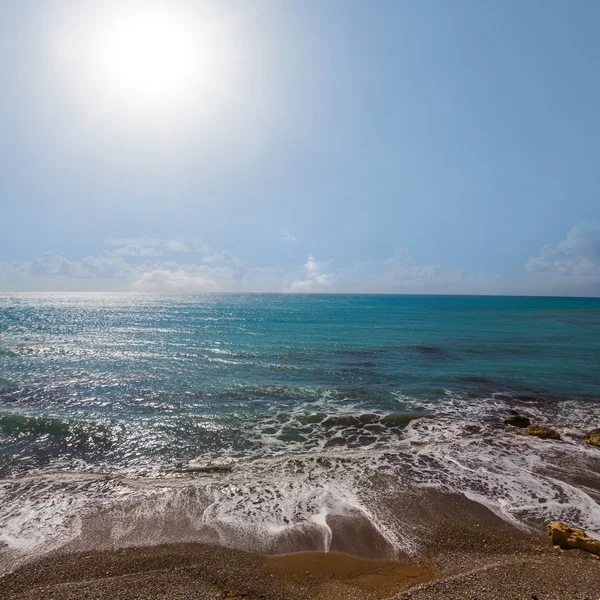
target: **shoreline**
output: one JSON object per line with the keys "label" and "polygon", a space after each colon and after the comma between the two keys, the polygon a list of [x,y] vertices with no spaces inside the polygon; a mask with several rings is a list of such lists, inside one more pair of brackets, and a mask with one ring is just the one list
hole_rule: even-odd
{"label": "shoreline", "polygon": [[311,600],[408,599],[412,600],[467,599],[490,600],[539,599],[596,600],[600,595],[600,559],[580,550],[560,551],[552,546],[547,536],[522,530],[501,519],[485,507],[460,495],[425,492],[409,500],[409,495],[399,498],[394,510],[401,511],[414,523],[422,537],[419,554],[411,556],[400,552],[394,558],[384,557],[379,541],[355,519],[342,523],[333,519],[328,522],[332,532],[332,547],[329,552],[309,551],[267,555],[198,542],[75,551],[76,545],[67,545],[0,578],[0,598],[8,600],[33,600],[49,598],[56,600],[172,600],[204,599]]}
{"label": "shoreline", "polygon": [[598,531],[600,500],[600,457],[578,437],[565,435],[563,440],[541,440],[524,434],[520,429],[499,423],[421,419],[409,423],[403,446],[375,452],[334,449],[322,455],[293,455],[183,473],[169,474],[159,478],[57,473],[1,480],[14,530],[3,529],[0,546],[0,598],[10,600],[153,599],[229,598],[342,600],[352,598],[431,600],[563,599],[597,600],[600,595],[600,560],[579,550],[557,551],[543,532],[547,522],[560,520],[572,525],[589,523],[588,531]]}
{"label": "shoreline", "polygon": [[[305,552],[268,556],[199,543],[175,544],[73,553],[56,552],[0,578],[0,598],[11,600],[51,598],[55,600],[97,600],[220,599],[302,600],[405,599],[415,600],[452,599],[507,600],[517,598],[595,600],[600,593],[600,560],[580,550],[559,551],[551,546],[549,540],[541,536],[498,525],[493,515],[485,522],[463,525],[458,513],[455,523],[439,524],[424,554],[410,561],[360,558],[339,552]],[[480,521],[482,515],[467,515]]]}

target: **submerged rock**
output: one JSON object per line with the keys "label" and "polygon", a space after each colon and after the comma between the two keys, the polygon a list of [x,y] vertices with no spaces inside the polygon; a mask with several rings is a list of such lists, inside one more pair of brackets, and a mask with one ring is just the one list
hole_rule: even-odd
{"label": "submerged rock", "polygon": [[588,445],[593,446],[600,447],[600,429],[595,429],[591,431],[586,435],[585,441]]}
{"label": "submerged rock", "polygon": [[329,447],[344,446],[346,445],[346,441],[344,438],[340,437],[334,437],[330,439],[325,443],[324,447],[328,448]]}
{"label": "submerged rock", "polygon": [[527,427],[525,432],[526,434],[538,437],[542,439],[553,439],[557,440],[561,439],[560,434],[556,431],[550,428],[541,426],[531,425]]}
{"label": "submerged rock", "polygon": [[581,549],[594,554],[600,554],[600,540],[595,539],[587,535],[583,529],[571,528],[561,523],[555,522],[547,524],[548,531],[552,544],[564,549]]}
{"label": "submerged rock", "polygon": [[524,416],[520,415],[514,415],[503,418],[503,422],[506,424],[521,428],[525,428],[531,425],[530,419]]}
{"label": "submerged rock", "polygon": [[215,465],[211,465],[192,467],[179,467],[178,465],[173,469],[168,470],[167,472],[174,473],[182,474],[205,473],[209,473],[229,472],[233,470],[233,464],[217,464]]}

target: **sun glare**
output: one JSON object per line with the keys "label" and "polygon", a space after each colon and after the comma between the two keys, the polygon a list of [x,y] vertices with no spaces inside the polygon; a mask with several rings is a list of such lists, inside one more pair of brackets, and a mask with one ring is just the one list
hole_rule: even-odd
{"label": "sun glare", "polygon": [[[99,76],[121,96],[136,101],[155,103],[162,100],[166,102],[189,90],[195,78],[212,76],[212,74],[200,73],[199,50],[192,35],[183,24],[164,14],[141,14],[136,16],[117,17],[106,31],[100,31],[92,43],[92,57]],[[203,52],[210,52],[210,48],[205,48]]]}
{"label": "sun glare", "polygon": [[109,2],[98,4],[95,13],[82,9],[66,16],[54,33],[54,43],[65,91],[70,91],[88,121],[148,129],[166,121],[188,126],[193,122],[210,122],[220,110],[239,95],[234,92],[240,81],[238,38],[231,20],[217,13],[202,12],[200,6],[188,11],[181,3],[149,2]]}

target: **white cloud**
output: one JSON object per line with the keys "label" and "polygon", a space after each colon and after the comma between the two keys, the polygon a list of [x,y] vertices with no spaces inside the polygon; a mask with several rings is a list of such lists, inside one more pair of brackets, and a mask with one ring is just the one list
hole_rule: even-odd
{"label": "white cloud", "polygon": [[311,293],[315,291],[315,283],[311,280],[295,280],[285,291],[289,293]]}
{"label": "white cloud", "polygon": [[[388,259],[378,262],[356,264],[353,269],[331,271],[330,261],[320,261],[310,254],[302,267],[285,269],[277,266],[257,267],[227,252],[200,255],[194,262],[182,263],[176,260],[166,260],[153,254],[138,254],[138,244],[130,244],[115,250],[79,260],[71,260],[59,255],[49,254],[35,258],[28,262],[0,263],[0,288],[18,290],[126,290],[164,292],[183,291],[274,292],[308,293],[327,292],[415,293],[489,293],[490,278],[484,279],[465,275],[462,271],[444,269],[435,265],[420,265],[415,263],[405,249],[397,249]],[[120,252],[122,248],[137,249]]]}
{"label": "white cloud", "polygon": [[121,252],[105,252],[75,261],[52,253],[37,257],[29,261],[0,262],[0,291],[127,291],[182,292],[191,291],[256,292],[280,292],[284,291],[285,271],[277,267],[256,267],[227,252],[198,256],[196,262],[184,263],[173,260],[158,259],[151,255],[141,262],[139,256]]}
{"label": "white cloud", "polygon": [[558,245],[546,244],[540,249],[537,254],[530,257],[524,267],[531,275],[537,284],[557,293],[569,293],[596,294],[600,293],[600,221],[583,221],[571,228],[564,239]]}
{"label": "white cloud", "polygon": [[304,272],[301,279],[299,278],[294,281],[286,288],[286,292],[293,293],[301,293],[316,292],[331,291],[332,287],[337,277],[327,272],[328,263],[324,262],[319,262],[311,255],[309,255],[307,261],[304,265]]}
{"label": "white cloud", "polygon": [[413,259],[407,249],[398,248],[384,260],[358,263],[333,269],[330,261],[319,261],[311,253],[303,264],[285,268],[274,265],[255,266],[226,251],[213,251],[196,238],[179,238],[171,240],[150,237],[107,240],[115,249],[76,260],[50,253],[25,261],[0,261],[0,290],[9,291],[104,291],[127,291],[179,292],[194,291],[318,293],[323,292],[499,294],[535,294],[600,295],[600,221],[580,223],[571,229],[559,244],[544,246],[528,260],[522,276],[505,279],[491,275],[481,276],[431,263],[422,264]]}
{"label": "white cloud", "polygon": [[212,279],[188,272],[183,269],[174,270],[164,269],[154,269],[140,274],[133,282],[131,286],[132,291],[147,292],[199,292],[218,291],[220,286]]}
{"label": "white cloud", "polygon": [[132,268],[121,256],[106,251],[97,256],[86,257],[80,260],[71,260],[59,255],[47,253],[30,261],[16,261],[12,263],[5,262],[0,264],[0,280],[3,289],[32,290],[39,290],[108,289],[124,289],[132,273]]}
{"label": "white cloud", "polygon": [[565,239],[555,246],[548,244],[542,247],[537,255],[530,257],[525,268],[531,272],[552,272],[566,276],[590,277],[595,279],[600,276],[600,221],[584,221],[571,228]]}

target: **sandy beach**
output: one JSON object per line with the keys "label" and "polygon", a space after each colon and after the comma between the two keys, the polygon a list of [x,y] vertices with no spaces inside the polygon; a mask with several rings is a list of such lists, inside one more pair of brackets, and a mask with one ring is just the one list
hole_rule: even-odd
{"label": "sandy beach", "polygon": [[52,557],[21,569],[2,580],[0,597],[8,599],[133,599],[232,599],[253,598],[265,600],[302,599],[383,599],[387,598],[434,599],[552,599],[595,600],[600,593],[600,561],[580,551],[559,552],[532,538],[530,542],[511,552],[503,552],[495,540],[489,544],[486,553],[474,551],[467,546],[435,556],[419,565],[393,561],[360,559],[341,553],[301,553],[269,557],[198,544],[188,544],[126,549],[112,552],[84,553]]}
{"label": "sandy beach", "polygon": [[[330,552],[301,552],[268,556],[199,543],[176,544],[69,553],[55,553],[4,576],[0,582],[0,597],[8,599],[109,599],[113,600],[196,599],[359,599],[500,599],[549,600],[553,599],[596,600],[600,595],[600,559],[580,550],[561,551],[553,547],[546,536],[522,532],[503,521],[481,506],[458,496],[431,494],[411,504],[404,497],[402,505],[420,524],[430,523],[425,531],[421,556],[396,560],[375,558],[382,548],[359,527],[355,531],[354,546],[362,549],[363,558],[334,550]],[[346,525],[337,532],[345,534],[333,547],[349,550],[352,541]],[[334,541],[336,537],[336,523],[331,523]]]}

